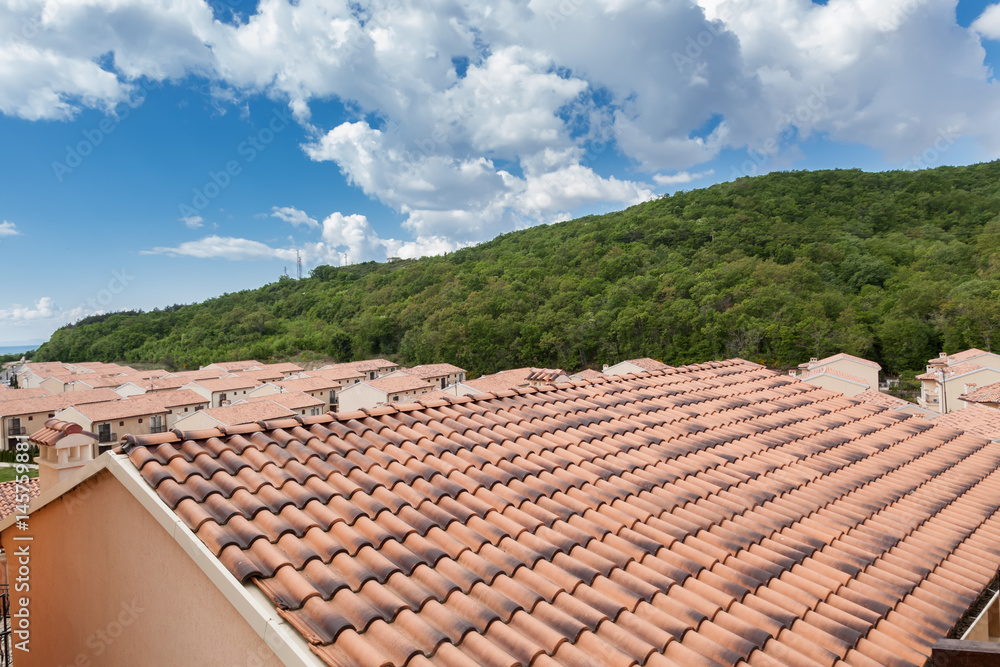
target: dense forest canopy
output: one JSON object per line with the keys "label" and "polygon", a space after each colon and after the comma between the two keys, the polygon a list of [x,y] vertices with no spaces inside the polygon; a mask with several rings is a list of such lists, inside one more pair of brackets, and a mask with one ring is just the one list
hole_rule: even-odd
{"label": "dense forest canopy", "polygon": [[526,364],[577,369],[647,355],[674,365],[737,356],[773,366],[792,366],[813,357],[843,351],[877,360],[890,374],[919,368],[939,351],[1000,345],[1000,161],[973,166],[872,174],[856,170],[772,173],[666,197],[614,213],[518,231],[442,257],[342,267],[320,266],[302,280],[289,279],[193,305],[97,316],[59,330],[35,353],[35,360],[148,362],[179,369],[235,358],[280,359],[309,350],[344,361],[381,355],[408,364],[448,361],[478,374]]}

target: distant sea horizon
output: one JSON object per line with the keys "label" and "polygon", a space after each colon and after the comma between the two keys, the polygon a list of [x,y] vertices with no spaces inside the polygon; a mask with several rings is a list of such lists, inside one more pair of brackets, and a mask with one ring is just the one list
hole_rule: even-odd
{"label": "distant sea horizon", "polygon": [[21,353],[25,353],[29,351],[36,350],[42,343],[34,343],[36,344],[12,345],[0,346],[0,355],[7,355]]}

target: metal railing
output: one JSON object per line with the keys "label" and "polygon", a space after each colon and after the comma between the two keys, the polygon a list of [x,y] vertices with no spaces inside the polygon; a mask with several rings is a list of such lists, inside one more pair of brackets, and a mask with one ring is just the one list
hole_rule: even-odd
{"label": "metal railing", "polygon": [[150,425],[150,434],[155,434],[167,432],[167,428],[165,424],[159,425]]}
{"label": "metal railing", "polygon": [[117,434],[112,432],[103,431],[98,433],[98,443],[113,443],[118,441]]}
{"label": "metal railing", "polygon": [[8,426],[7,432],[8,436],[21,436],[26,435],[26,428],[22,426],[14,426],[10,425],[12,426]]}
{"label": "metal railing", "polygon": [[11,667],[13,663],[12,654],[13,648],[11,640],[10,608],[9,597],[9,590],[8,585],[0,585],[0,667]]}

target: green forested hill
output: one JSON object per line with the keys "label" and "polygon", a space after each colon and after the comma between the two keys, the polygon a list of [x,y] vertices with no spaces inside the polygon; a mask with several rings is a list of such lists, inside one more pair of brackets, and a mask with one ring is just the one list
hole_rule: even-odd
{"label": "green forested hill", "polygon": [[1000,161],[976,166],[874,174],[853,170],[776,173],[666,197],[622,211],[506,234],[490,242],[441,257],[344,267],[317,267],[307,279],[282,281],[197,304],[158,311],[94,317],[58,331],[36,354],[36,359],[148,362],[179,368],[232,358],[282,358],[308,349],[343,360],[383,355],[408,364],[450,361],[475,373],[531,364],[573,369],[647,355],[675,364],[738,356],[770,365],[793,365],[813,357],[843,350],[879,361],[889,373],[919,368],[938,351],[990,346],[994,329],[1000,328]]}

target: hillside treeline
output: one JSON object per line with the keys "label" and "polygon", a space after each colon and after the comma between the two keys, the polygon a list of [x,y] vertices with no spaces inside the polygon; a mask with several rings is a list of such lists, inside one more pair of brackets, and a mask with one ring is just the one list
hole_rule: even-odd
{"label": "hillside treeline", "polygon": [[61,329],[35,354],[36,359],[148,362],[179,368],[234,358],[278,359],[310,351],[342,360],[381,356],[409,364],[449,361],[476,373],[529,364],[577,369],[647,355],[675,364],[738,356],[773,366],[787,366],[840,350],[877,360],[889,373],[919,368],[939,351],[992,346],[1000,324],[1000,161],[968,167],[948,167],[916,172],[865,173],[857,170],[775,173],[665,197],[623,211],[509,233],[481,245],[440,257],[343,267],[319,266],[302,280],[283,279],[258,289],[226,294],[199,304],[101,316]]}

